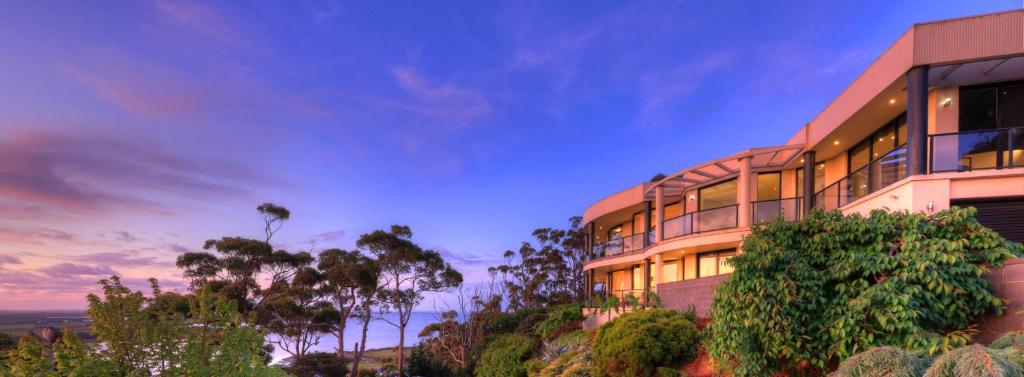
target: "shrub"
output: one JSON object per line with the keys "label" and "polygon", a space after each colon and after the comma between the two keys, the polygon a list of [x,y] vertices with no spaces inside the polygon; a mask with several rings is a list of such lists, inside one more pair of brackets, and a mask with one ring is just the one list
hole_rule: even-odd
{"label": "shrub", "polygon": [[1013,348],[1024,349],[1024,335],[1019,331],[1012,331],[1014,332],[1009,332],[1002,335],[990,343],[989,347],[993,349],[1004,349]]}
{"label": "shrub", "polygon": [[551,339],[556,337],[561,334],[580,328],[580,324],[585,318],[582,312],[582,306],[578,305],[560,305],[550,308],[547,318],[537,323],[535,326],[536,333],[543,339]]}
{"label": "shrub", "polygon": [[681,364],[693,358],[696,352],[700,339],[700,333],[696,328],[681,312],[665,309],[651,309],[626,314],[600,327],[593,344],[593,375],[598,376],[653,376],[659,367]]}
{"label": "shrub", "polygon": [[715,290],[708,350],[717,363],[737,376],[770,375],[775,371],[791,369],[821,370],[860,351],[879,346],[894,346],[935,354],[966,344],[970,340],[969,326],[983,314],[1004,311],[1005,302],[993,293],[984,273],[1021,254],[1020,244],[1007,241],[975,220],[973,208],[961,209],[954,207],[930,216],[877,210],[866,216],[816,211],[800,222],[777,222],[754,228],[743,244],[743,253],[730,260],[736,271]]}
{"label": "shrub", "polygon": [[500,337],[488,343],[482,354],[474,374],[479,377],[524,377],[528,375],[524,362],[529,356],[534,345],[532,340],[525,336],[517,334],[508,334]]}
{"label": "shrub", "polygon": [[922,377],[1019,377],[1024,376],[1021,367],[1007,358],[999,351],[990,349],[978,344],[974,344],[951,351],[937,358],[933,364],[926,371]]}
{"label": "shrub", "polygon": [[311,376],[309,377],[324,376],[342,376],[348,374],[348,368],[345,360],[339,360],[336,354],[325,352],[316,352],[307,354],[300,358],[295,358],[290,365],[284,370],[298,377]]}
{"label": "shrub", "polygon": [[421,344],[414,347],[407,360],[408,366],[407,373],[412,376],[422,376],[426,377],[433,376],[455,376],[457,373],[447,366],[444,361],[437,358],[426,348]]}
{"label": "shrub", "polygon": [[909,352],[895,347],[876,347],[853,356],[844,361],[829,377],[919,377],[927,368],[931,360],[921,352]]}

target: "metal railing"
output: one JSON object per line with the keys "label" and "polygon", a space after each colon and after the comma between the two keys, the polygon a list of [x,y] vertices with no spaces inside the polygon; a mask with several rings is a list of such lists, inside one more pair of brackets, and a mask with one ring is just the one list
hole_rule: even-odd
{"label": "metal railing", "polygon": [[628,236],[607,241],[606,242],[594,245],[593,249],[591,253],[590,259],[594,259],[612,256],[627,254],[639,251],[645,247],[644,240],[644,236],[648,237],[647,245],[654,244],[654,234],[652,230],[644,233],[639,233]]}
{"label": "metal railing", "polygon": [[930,172],[962,172],[976,170],[1011,168],[1024,166],[1024,127],[998,129],[939,134],[929,136]]}
{"label": "metal railing", "polygon": [[772,222],[777,218],[781,216],[784,221],[795,221],[800,219],[802,208],[802,197],[790,198],[774,200],[756,201],[751,203],[752,219],[752,223],[756,224]]}
{"label": "metal railing", "polygon": [[694,212],[663,221],[663,239],[669,239],[679,237],[691,234],[737,227],[738,213],[738,205],[731,205],[722,207]]}
{"label": "metal railing", "polygon": [[813,198],[814,208],[828,211],[837,209],[890,185],[906,177],[906,149],[905,144],[889,152],[834,183],[815,193]]}

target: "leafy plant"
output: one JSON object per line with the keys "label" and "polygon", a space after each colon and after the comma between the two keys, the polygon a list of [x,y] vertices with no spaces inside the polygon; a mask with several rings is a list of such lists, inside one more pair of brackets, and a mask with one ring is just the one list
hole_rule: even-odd
{"label": "leafy plant", "polygon": [[1021,245],[1006,240],[976,221],[973,208],[953,208],[931,215],[875,210],[868,216],[816,211],[800,222],[776,222],[758,227],[743,242],[743,253],[729,260],[736,271],[716,289],[709,330],[713,335],[706,347],[716,362],[737,376],[768,375],[783,369],[824,370],[827,366],[870,348],[887,345],[935,354],[967,344],[973,332],[972,324],[985,313],[1002,313],[1006,302],[994,294],[984,274],[1021,254]]}
{"label": "leafy plant", "polygon": [[925,372],[923,377],[1019,377],[1024,376],[1024,372],[1019,365],[1010,360],[1003,354],[995,350],[990,349],[978,344],[974,344],[951,351],[937,358],[933,364]]}
{"label": "leafy plant", "polygon": [[895,347],[876,347],[863,352],[846,359],[830,377],[919,377],[928,367],[931,360],[921,352],[909,352]]}
{"label": "leafy plant", "polygon": [[535,325],[536,332],[542,339],[551,339],[563,333],[580,328],[580,324],[585,318],[582,311],[582,306],[578,305],[560,305],[551,308],[546,319],[539,322]]}
{"label": "leafy plant", "polygon": [[474,374],[479,377],[527,377],[527,371],[524,363],[529,357],[534,345],[533,340],[525,336],[516,334],[508,334],[497,338],[488,344],[484,350]]}
{"label": "leafy plant", "polygon": [[682,313],[667,309],[649,309],[625,314],[601,326],[598,330],[593,346],[593,364],[592,373],[596,376],[653,376],[659,367],[679,365],[688,361],[695,356],[700,340],[700,333],[696,328]]}

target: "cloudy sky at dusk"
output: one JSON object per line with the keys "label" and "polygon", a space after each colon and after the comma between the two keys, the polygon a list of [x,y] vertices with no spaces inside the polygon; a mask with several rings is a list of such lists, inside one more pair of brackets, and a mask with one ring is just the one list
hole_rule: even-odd
{"label": "cloudy sky at dusk", "polygon": [[0,13],[0,309],[81,308],[98,279],[117,273],[137,287],[152,275],[171,289],[184,287],[172,261],[182,252],[199,249],[205,239],[229,235],[258,236],[261,230],[255,206],[269,200],[292,209],[293,216],[276,238],[277,246],[293,250],[352,247],[359,234],[397,223],[410,225],[421,245],[441,250],[472,281],[479,281],[504,250],[515,248],[537,227],[562,225],[592,202],[648,178],[750,147],[780,144],[817,113],[912,23],[1021,7],[1020,1],[799,1],[765,2],[695,0],[670,2],[369,2],[315,1],[250,3],[158,1],[11,2]]}

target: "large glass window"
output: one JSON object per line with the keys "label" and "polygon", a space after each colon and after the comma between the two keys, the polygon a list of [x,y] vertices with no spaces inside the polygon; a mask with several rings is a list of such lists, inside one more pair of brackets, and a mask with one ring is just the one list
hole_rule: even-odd
{"label": "large glass window", "polygon": [[711,186],[705,187],[700,189],[698,194],[699,200],[699,210],[704,210],[718,208],[737,204],[737,198],[736,194],[737,186],[737,181],[734,179],[729,181],[719,183]]}
{"label": "large glass window", "polygon": [[825,188],[825,163],[823,162],[816,165],[814,169],[814,191],[817,192]]}
{"label": "large glass window", "polygon": [[624,291],[631,290],[633,281],[632,276],[633,272],[631,268],[612,272],[612,289],[615,291]]}
{"label": "large glass window", "polygon": [[678,266],[683,262],[680,260],[672,260],[663,262],[662,267],[662,278],[663,282],[672,282],[680,280],[679,271],[682,269]]}
{"label": "large glass window", "polygon": [[681,202],[677,202],[664,206],[664,213],[665,219],[672,219],[678,217],[682,215],[682,207]]}
{"label": "large glass window", "polygon": [[778,171],[771,173],[761,173],[757,175],[757,201],[776,200],[781,199],[781,175]]}
{"label": "large glass window", "polygon": [[905,143],[906,127],[906,118],[903,114],[882,127],[866,139],[857,144],[848,151],[849,177],[841,183],[841,191],[846,194],[841,199],[840,205],[844,205],[897,181],[905,176],[905,151],[901,146]]}
{"label": "large glass window", "polygon": [[999,122],[1001,128],[1024,127],[1024,84],[1005,86],[1001,88],[1000,97],[1000,108],[1001,112]]}
{"label": "large glass window", "polygon": [[803,197],[804,193],[803,180],[803,168],[795,170],[796,178],[796,186],[795,191],[797,197]]}
{"label": "large glass window", "polygon": [[960,93],[959,122],[960,131],[970,131],[985,130],[997,128],[996,122],[998,91],[997,87],[983,87],[981,88],[961,88]]}
{"label": "large glass window", "polygon": [[729,273],[733,272],[733,267],[726,262],[736,254],[734,249],[726,250],[704,253],[698,255],[698,277],[706,277]]}

